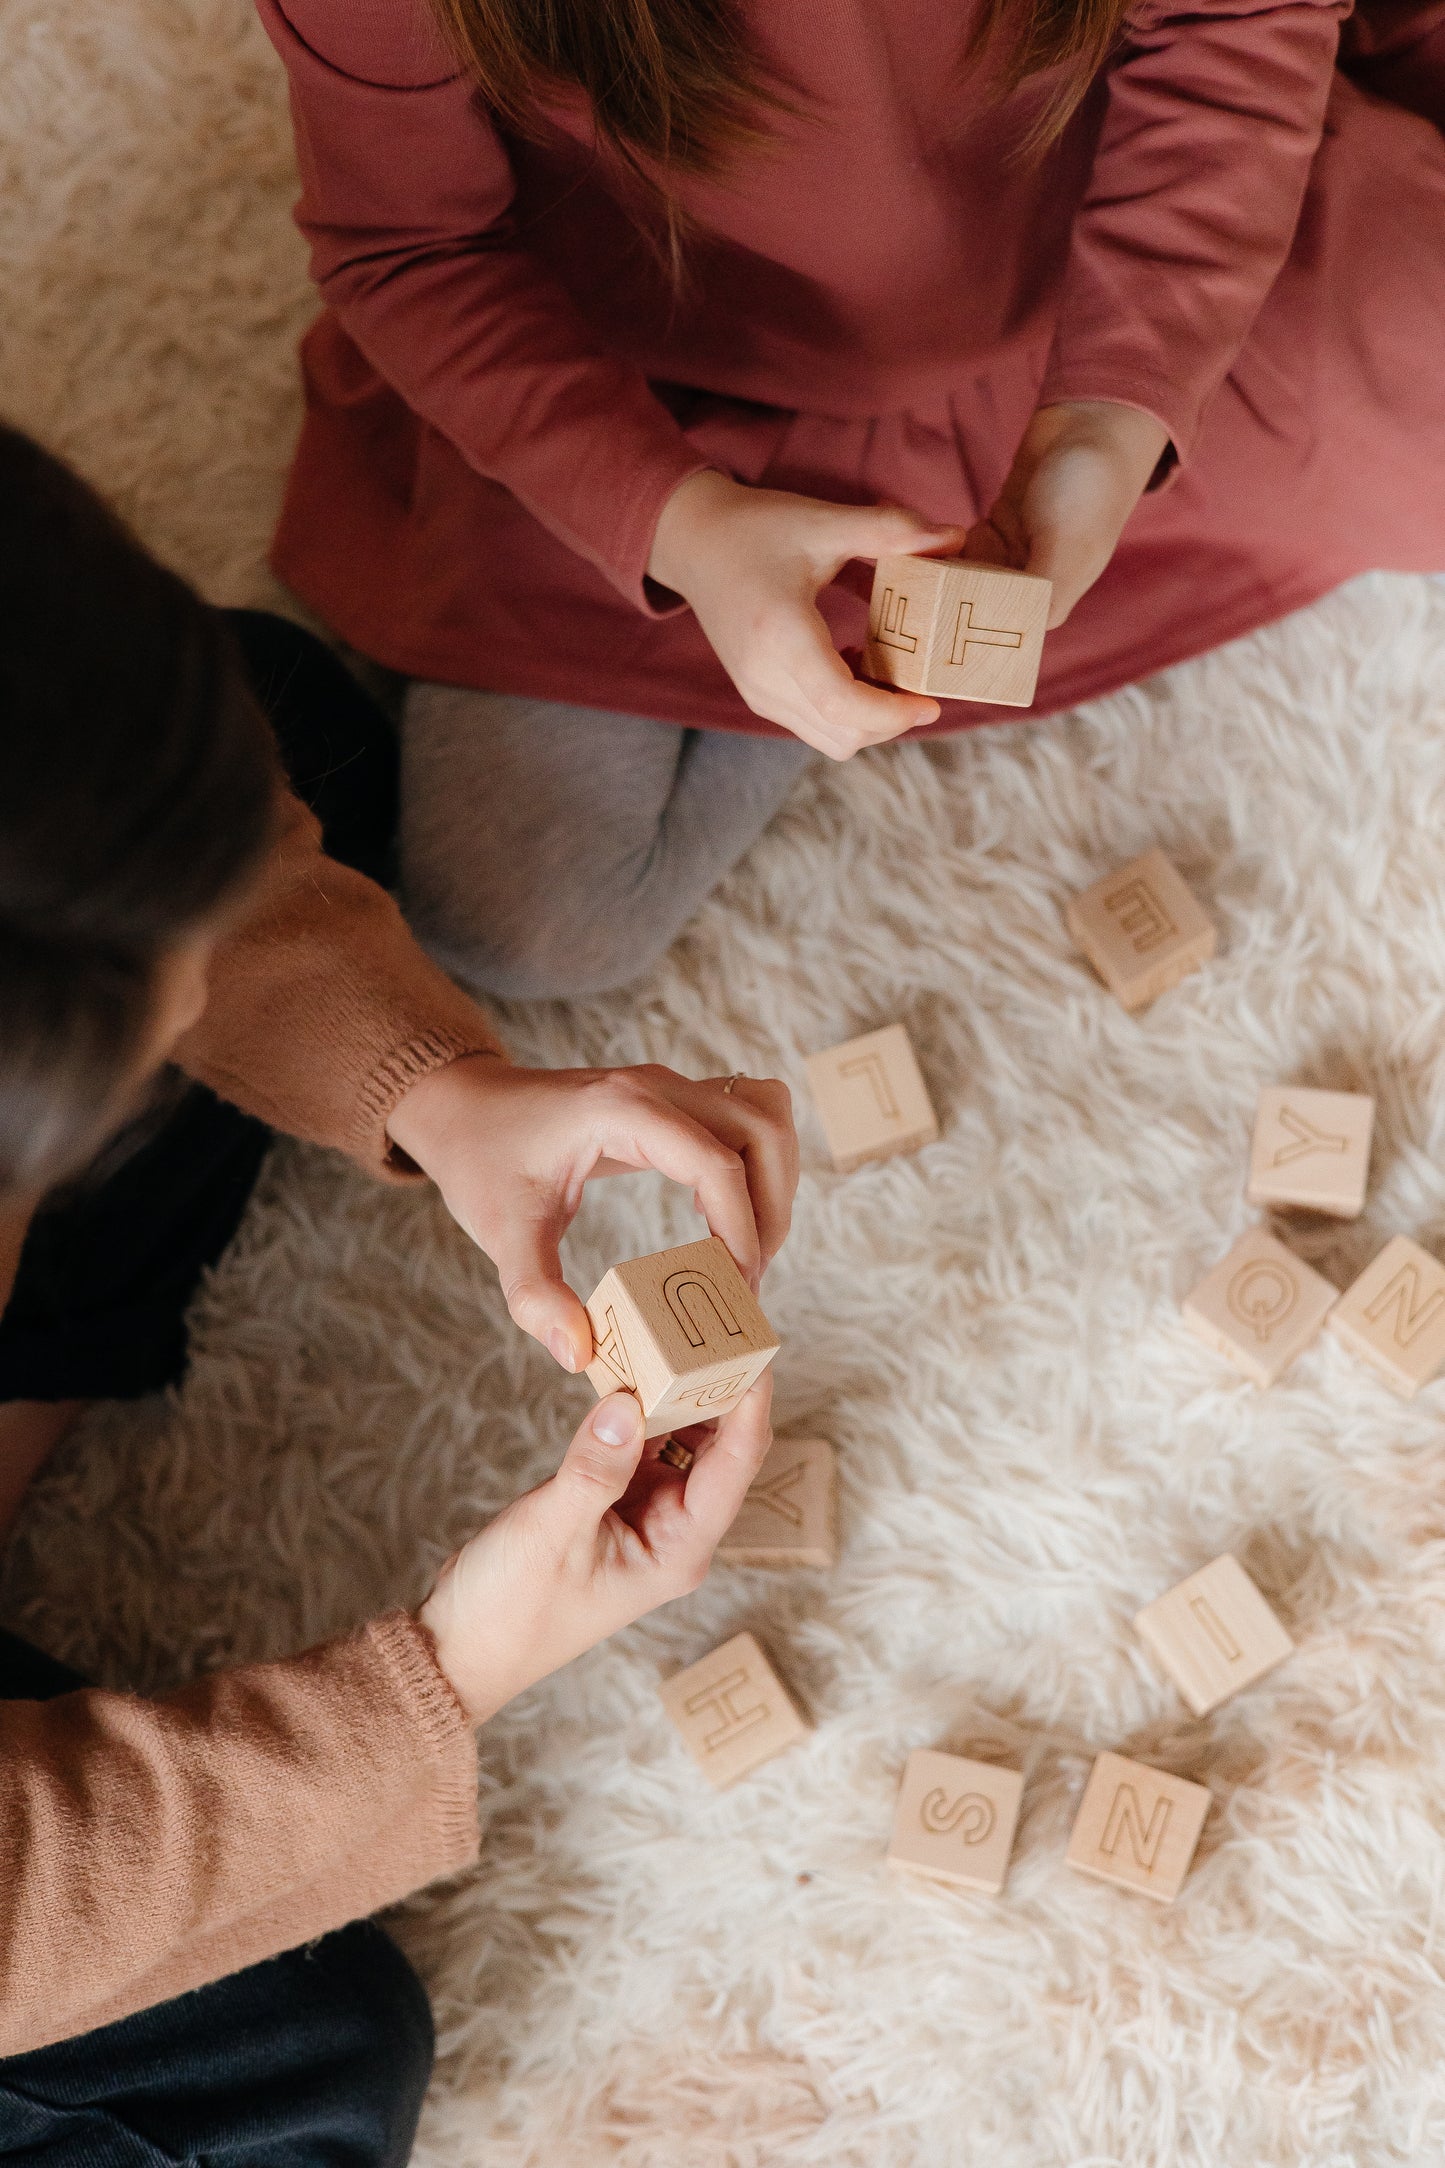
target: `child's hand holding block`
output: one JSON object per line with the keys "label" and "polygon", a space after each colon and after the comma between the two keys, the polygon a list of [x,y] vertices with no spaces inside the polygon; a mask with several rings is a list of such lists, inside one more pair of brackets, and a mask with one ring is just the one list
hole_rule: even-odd
{"label": "child's hand holding block", "polygon": [[810,1728],[800,1715],[751,1634],[744,1631],[659,1687],[664,1707],[702,1771],[716,1788],[724,1789],[807,1736]]}
{"label": "child's hand holding block", "polygon": [[867,1161],[910,1151],[939,1136],[938,1122],[905,1028],[897,1023],[808,1057],[806,1065],[809,1081],[835,1167],[844,1173]]}
{"label": "child's hand holding block", "polygon": [[723,1242],[715,1237],[619,1264],[605,1275],[587,1305],[596,1351],[586,1373],[600,1396],[620,1390],[635,1392],[642,1406],[648,1439],[721,1415],[736,1404],[775,1355],[780,1344]]}
{"label": "child's hand holding block", "polygon": [[1261,1387],[1272,1385],[1318,1333],[1339,1298],[1336,1288],[1270,1235],[1257,1228],[1249,1231],[1183,1302],[1183,1315],[1191,1330]]}
{"label": "child's hand holding block", "polygon": [[1130,1012],[1140,1010],[1215,955],[1217,931],[1171,862],[1156,848],[1121,867],[1066,904],[1065,919],[1072,937],[1111,992]]}
{"label": "child's hand holding block", "polygon": [[1140,1891],[1165,1904],[1177,1896],[1190,1865],[1212,1798],[1207,1788],[1107,1751],[1095,1760],[1070,1835],[1066,1858],[1078,1870]]}
{"label": "child's hand holding block", "polygon": [[778,1439],[766,1457],[716,1555],[721,1562],[758,1567],[830,1567],[836,1558],[835,1508],[836,1474],[833,1447],[824,1439]]}
{"label": "child's hand holding block", "polygon": [[1020,1809],[1023,1779],[1016,1771],[932,1750],[911,1753],[901,1784],[887,1859],[915,1873],[996,1894],[1004,1887]]}
{"label": "child's hand holding block", "polygon": [[1003,568],[956,559],[902,555],[878,559],[871,598],[865,669],[873,679],[905,690],[947,698],[1026,706],[1033,701],[1052,593],[1050,581]]}
{"label": "child's hand holding block", "polygon": [[1445,1266],[1407,1237],[1395,1236],[1344,1294],[1330,1317],[1331,1329],[1344,1344],[1373,1367],[1396,1392],[1409,1399],[1437,1373],[1445,1359]]}
{"label": "child's hand holding block", "polygon": [[1223,1554],[1136,1614],[1135,1628],[1161,1662],[1196,1716],[1203,1716],[1237,1691],[1259,1679],[1293,1652],[1294,1644],[1259,1591],[1232,1554]]}
{"label": "child's hand holding block", "polygon": [[1261,1093],[1253,1141],[1247,1194],[1251,1203],[1304,1208],[1346,1219],[1359,1217],[1365,1200],[1374,1112],[1374,1098],[1364,1094],[1267,1086]]}

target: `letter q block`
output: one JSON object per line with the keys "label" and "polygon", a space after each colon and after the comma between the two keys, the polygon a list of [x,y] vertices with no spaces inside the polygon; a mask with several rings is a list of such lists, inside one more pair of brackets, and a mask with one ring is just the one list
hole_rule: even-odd
{"label": "letter q block", "polygon": [[906,1029],[897,1023],[806,1058],[807,1075],[834,1165],[840,1171],[850,1171],[865,1162],[913,1150],[939,1136],[939,1126]]}
{"label": "letter q block", "polygon": [[1211,1793],[1205,1787],[1107,1751],[1096,1758],[1079,1806],[1066,1850],[1066,1861],[1077,1870],[1139,1891],[1159,1902],[1170,1903],[1182,1887],[1211,1803]]}
{"label": "letter q block", "polygon": [[1142,1009],[1215,955],[1217,931],[1172,863],[1156,848],[1119,868],[1067,903],[1064,916],[1071,936],[1110,991],[1130,1012]]}
{"label": "letter q block", "polygon": [[1345,1346],[1373,1367],[1398,1394],[1411,1399],[1445,1364],[1445,1266],[1406,1236],[1395,1236],[1344,1294],[1330,1318],[1331,1329]]}
{"label": "letter q block", "polygon": [[1335,1287],[1269,1234],[1258,1228],[1250,1230],[1184,1301],[1183,1315],[1191,1330],[1261,1387],[1272,1385],[1314,1338],[1339,1298]]}
{"label": "letter q block", "polygon": [[901,689],[948,698],[1028,707],[1034,697],[1052,594],[1050,581],[998,567],[955,559],[904,555],[879,558],[872,591],[865,668],[870,677]]}
{"label": "letter q block", "polygon": [[635,1393],[642,1405],[648,1439],[718,1416],[734,1406],[777,1353],[780,1343],[722,1241],[715,1237],[622,1263],[606,1273],[587,1305],[596,1348],[586,1373],[600,1396],[623,1389]]}
{"label": "letter q block", "polygon": [[1240,1689],[1257,1681],[1291,1654],[1295,1645],[1257,1588],[1233,1555],[1226,1552],[1138,1612],[1134,1627],[1165,1668],[1195,1715],[1203,1716]]}

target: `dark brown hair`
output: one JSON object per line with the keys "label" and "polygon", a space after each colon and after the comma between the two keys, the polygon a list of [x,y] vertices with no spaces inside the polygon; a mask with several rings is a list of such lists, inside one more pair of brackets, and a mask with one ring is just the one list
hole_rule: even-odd
{"label": "dark brown hair", "polygon": [[157,564],[81,480],[24,436],[0,426],[0,1195],[30,1195],[80,1168],[114,1127],[153,1013],[157,968],[164,954],[241,893],[268,846],[276,814],[276,757],[269,731],[244,686],[224,622],[177,577]]}

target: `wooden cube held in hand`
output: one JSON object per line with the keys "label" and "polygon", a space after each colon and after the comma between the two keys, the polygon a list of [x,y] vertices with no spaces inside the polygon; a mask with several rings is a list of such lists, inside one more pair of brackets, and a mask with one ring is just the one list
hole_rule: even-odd
{"label": "wooden cube held in hand", "polygon": [[1375,1104],[1371,1095],[1269,1086],[1261,1092],[1253,1139],[1247,1194],[1251,1202],[1279,1207],[1299,1207],[1346,1219],[1358,1217],[1365,1201]]}
{"label": "wooden cube held in hand", "polygon": [[915,1873],[996,1894],[1004,1887],[1019,1814],[1024,1779],[1017,1771],[933,1750],[918,1750],[910,1755],[901,1784],[887,1859]]}
{"label": "wooden cube held in hand", "polygon": [[810,1728],[777,1678],[751,1633],[742,1632],[658,1688],[664,1707],[699,1767],[716,1788],[724,1789],[807,1736]]}
{"label": "wooden cube held in hand", "polygon": [[1182,1306],[1186,1323],[1207,1345],[1224,1355],[1258,1385],[1271,1386],[1317,1335],[1339,1298],[1335,1287],[1269,1234],[1258,1228],[1250,1230],[1188,1296]]}
{"label": "wooden cube held in hand", "polygon": [[1079,1871],[1137,1890],[1159,1902],[1171,1902],[1182,1887],[1212,1800],[1207,1788],[1107,1751],[1096,1758],[1076,1815],[1066,1853],[1067,1862]]}
{"label": "wooden cube held in hand", "polygon": [[586,1373],[600,1396],[623,1389],[635,1393],[643,1407],[646,1437],[652,1438],[721,1415],[736,1404],[775,1355],[780,1344],[723,1242],[714,1237],[615,1265],[604,1277],[587,1304],[596,1350]]}
{"label": "wooden cube held in hand", "polygon": [[808,1057],[806,1064],[809,1082],[834,1165],[840,1171],[850,1171],[864,1162],[914,1150],[939,1135],[938,1123],[906,1029],[896,1023]]}
{"label": "wooden cube held in hand", "polygon": [[1342,1296],[1330,1317],[1331,1330],[1350,1350],[1372,1366],[1397,1393],[1410,1399],[1437,1373],[1445,1359],[1445,1266],[1406,1236],[1395,1236]]}
{"label": "wooden cube held in hand", "polygon": [[1232,1554],[1223,1554],[1138,1612],[1133,1625],[1167,1671],[1195,1715],[1202,1717],[1236,1692],[1260,1679],[1292,1653],[1295,1645],[1260,1592]]}
{"label": "wooden cube held in hand", "polygon": [[1218,932],[1170,861],[1156,848],[1129,862],[1068,902],[1064,913],[1069,933],[1105,984],[1127,1010],[1139,1011],[1214,955]]}
{"label": "wooden cube held in hand", "polygon": [[721,1562],[758,1567],[830,1567],[836,1559],[836,1469],[833,1448],[826,1440],[781,1438],[770,1449],[716,1555]]}
{"label": "wooden cube held in hand", "polygon": [[1034,698],[1052,592],[1050,581],[1002,568],[954,559],[905,556],[881,557],[876,564],[864,668],[873,679],[906,690],[947,698],[1027,706]]}

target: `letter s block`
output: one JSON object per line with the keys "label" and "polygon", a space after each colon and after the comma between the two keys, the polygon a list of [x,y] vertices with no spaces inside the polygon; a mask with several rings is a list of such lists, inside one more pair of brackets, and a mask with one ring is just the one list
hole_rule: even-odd
{"label": "letter s block", "polygon": [[646,1437],[654,1438],[722,1414],[735,1405],[776,1354],[780,1343],[723,1243],[714,1237],[619,1264],[606,1274],[587,1304],[596,1350],[586,1373],[600,1396],[623,1389],[635,1393],[643,1407]]}

